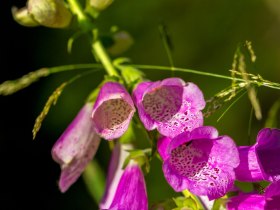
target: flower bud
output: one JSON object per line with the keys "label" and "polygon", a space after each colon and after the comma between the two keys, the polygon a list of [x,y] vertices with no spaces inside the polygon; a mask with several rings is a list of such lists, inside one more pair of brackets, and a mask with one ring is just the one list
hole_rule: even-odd
{"label": "flower bud", "polygon": [[108,51],[111,55],[116,56],[123,53],[129,49],[133,44],[134,42],[132,37],[128,32],[124,31],[119,31],[114,34],[112,38],[113,38],[114,43],[110,48],[109,46]]}
{"label": "flower bud", "polygon": [[98,10],[99,11],[101,11],[105,9],[109,6],[110,6],[113,1],[114,0],[90,0],[89,2],[90,6],[91,6]]}
{"label": "flower bud", "polygon": [[19,9],[16,7],[12,7],[12,14],[15,21],[24,26],[31,27],[37,26],[40,24],[36,22],[28,12],[27,8],[25,7],[24,7],[20,9]]}
{"label": "flower bud", "polygon": [[47,27],[58,28],[62,28],[66,27],[70,24],[72,16],[71,12],[68,9],[65,5],[63,1],[64,0],[29,0],[27,5],[29,14],[33,17],[33,19],[39,23],[39,24]]}

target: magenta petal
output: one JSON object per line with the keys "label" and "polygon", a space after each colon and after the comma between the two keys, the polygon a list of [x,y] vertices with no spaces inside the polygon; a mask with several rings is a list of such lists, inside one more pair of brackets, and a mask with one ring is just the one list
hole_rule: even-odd
{"label": "magenta petal", "polygon": [[59,187],[61,192],[65,192],[79,177],[89,162],[91,161],[97,150],[100,142],[100,139],[94,130],[91,118],[92,104],[86,104],[80,111],[73,121],[67,128],[55,144],[52,149],[52,156],[55,161],[60,164],[61,170],[61,174],[59,182]]}
{"label": "magenta petal", "polygon": [[278,181],[271,183],[265,190],[265,200],[266,198],[265,210],[274,210],[280,209],[280,181]]}
{"label": "magenta petal", "polygon": [[273,129],[265,128],[260,131],[257,137],[257,142],[255,145],[255,149],[258,160],[263,173],[264,179],[270,181],[276,181],[280,179],[280,163],[279,165],[280,159],[280,130],[278,129]]}
{"label": "magenta petal", "polygon": [[196,85],[192,83],[186,83],[182,80],[178,78],[169,78],[161,81],[146,83],[140,83],[133,92],[134,100],[139,112],[139,116],[146,129],[151,130],[157,128],[160,133],[165,136],[173,137],[185,131],[190,131],[195,128],[201,126],[203,123],[203,117],[201,111],[205,107],[205,102],[202,93]]}
{"label": "magenta petal", "polygon": [[166,160],[168,157],[169,156],[168,151],[168,147],[172,139],[167,137],[166,137],[162,136],[164,137],[159,138],[157,144],[157,148],[158,152],[163,160]]}
{"label": "magenta petal", "polygon": [[134,210],[148,210],[148,204],[147,195],[144,177],[140,168],[137,164],[129,164],[126,168],[121,178],[119,183],[112,203],[110,207],[110,209]]}
{"label": "magenta petal", "polygon": [[189,82],[190,83],[187,83],[185,88],[184,89],[184,98],[187,98],[189,103],[193,104],[192,105],[192,107],[194,107],[199,110],[205,109],[204,108],[206,104],[202,91],[200,90],[198,86],[193,83]]}
{"label": "magenta petal", "polygon": [[213,139],[218,137],[218,133],[217,129],[211,126],[203,126],[203,129],[202,129],[199,127],[195,129],[191,132],[191,137],[189,138],[196,139]]}
{"label": "magenta petal", "polygon": [[131,145],[129,145],[121,144],[117,142],[112,153],[110,162],[109,167],[108,174],[106,182],[106,188],[101,202],[99,206],[100,206],[101,209],[109,209],[110,206],[112,202],[119,182],[124,171],[123,169],[123,165],[125,161],[125,160],[129,154],[128,150],[132,148]]}
{"label": "magenta petal", "polygon": [[264,196],[263,195],[253,194],[240,194],[242,195],[235,196],[229,199],[228,203],[227,204],[227,210],[264,210],[265,200]]}
{"label": "magenta petal", "polygon": [[131,119],[135,111],[134,105],[132,100],[129,94],[126,90],[121,84],[114,82],[107,82],[101,87],[100,91],[93,108],[92,114],[92,118],[96,131],[99,135],[105,139],[110,140],[118,138],[124,134],[128,127]]}
{"label": "magenta petal", "polygon": [[178,173],[172,166],[169,161],[164,161],[163,165],[162,167],[165,178],[171,187],[177,192],[184,191],[182,190],[188,189],[189,185],[188,179],[187,179],[179,174]]}
{"label": "magenta petal", "polygon": [[230,167],[235,168],[240,164],[239,153],[236,145],[234,141],[228,136],[220,136],[213,141],[213,147],[211,151],[211,153],[209,157],[212,161],[218,164],[226,165]]}
{"label": "magenta petal", "polygon": [[255,151],[255,146],[242,146],[238,147],[240,162],[239,166],[235,169],[236,177],[237,180],[242,181],[255,182],[264,180],[263,179],[263,177],[262,172],[259,165]]}
{"label": "magenta petal", "polygon": [[227,136],[217,137],[217,130],[212,127],[206,126],[194,129],[192,132],[186,132],[179,135],[170,142],[168,150],[168,158],[164,160],[163,169],[164,175],[167,181],[175,191],[181,191],[187,189],[197,195],[206,195],[211,200],[221,197],[227,193],[232,188],[235,177],[234,169],[239,163],[238,151],[233,140]]}
{"label": "magenta petal", "polygon": [[279,157],[280,149],[280,129],[273,129],[265,128],[260,131],[257,137],[256,145],[250,146],[245,146],[239,147],[239,151],[241,163],[236,169],[236,175],[238,180],[243,181],[260,181],[264,180],[271,181],[276,181],[280,179],[280,167],[279,163],[280,159]]}
{"label": "magenta petal", "polygon": [[151,89],[156,87],[155,86],[161,85],[160,84],[160,82],[141,82],[143,83],[139,83],[133,92],[133,99],[137,107],[137,108],[139,115],[140,118],[143,123],[143,124],[147,130],[152,130],[156,128],[155,120],[151,118],[149,114],[146,111],[142,102],[146,93]]}

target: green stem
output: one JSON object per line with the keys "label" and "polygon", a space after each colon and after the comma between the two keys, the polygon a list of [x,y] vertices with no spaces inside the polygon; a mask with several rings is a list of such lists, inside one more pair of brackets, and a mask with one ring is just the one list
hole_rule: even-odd
{"label": "green stem", "polygon": [[73,13],[77,15],[79,22],[88,22],[88,18],[87,17],[84,13],[80,4],[77,0],[67,0],[69,4],[70,8]]}
{"label": "green stem", "polygon": [[100,64],[70,64],[72,65],[67,65],[52,67],[48,68],[49,72],[49,74],[57,73],[66,71],[77,70],[85,69],[98,68],[102,68],[104,67]]}
{"label": "green stem", "polygon": [[[172,69],[176,71],[186,72],[200,75],[209,76],[219,78],[231,80],[241,81],[245,82],[245,79],[235,78],[228,76],[217,74],[212,73],[208,72],[204,72],[196,70],[182,68],[174,67]],[[170,71],[171,68],[169,67],[162,66],[144,65],[129,65],[135,67],[135,68],[144,69],[159,70],[163,70]]]}
{"label": "green stem", "polygon": [[[100,64],[72,64],[74,65],[69,65],[54,67],[49,68],[49,70],[50,74],[55,73],[66,71],[82,69],[97,68],[102,68],[104,67]],[[210,76],[212,77],[230,80],[233,80],[243,82],[247,82],[243,79],[239,78],[235,78],[228,76],[217,74],[195,70],[182,68],[174,67],[173,69],[176,71],[186,72],[189,73],[206,76]],[[170,71],[170,67],[161,66],[143,65],[128,65],[130,66],[141,69],[162,70]],[[260,82],[256,85],[280,90],[280,85],[279,83],[269,82]],[[112,64],[108,61],[108,65]],[[104,62],[103,65],[105,66]],[[111,71],[114,72],[114,71],[115,70]]]}
{"label": "green stem", "polygon": [[[200,75],[209,76],[224,79],[238,81],[247,83],[248,81],[241,78],[236,78],[228,76],[218,74],[207,72],[200,71],[196,70],[174,67],[173,68],[162,66],[144,65],[128,65],[130,66],[141,69],[161,70],[170,71],[172,68],[174,71],[178,71],[190,73]],[[280,84],[278,83],[271,82],[265,81],[266,82],[256,81],[250,81],[251,83],[256,85],[259,86],[269,87],[270,88],[280,90]]]}
{"label": "green stem", "polygon": [[96,54],[100,60],[103,65],[104,65],[105,69],[110,76],[116,76],[118,77],[119,75],[117,71],[115,69],[110,58],[106,52],[100,40],[97,40],[93,42],[92,47],[93,50]]}
{"label": "green stem", "polygon": [[[94,55],[96,55],[100,60],[103,65],[104,65],[105,69],[110,76],[119,76],[118,72],[115,69],[112,63],[101,42],[98,40],[93,39],[92,48],[93,52],[94,50]],[[76,14],[81,27],[85,32],[92,31],[94,28],[94,26],[89,18],[84,12],[78,0],[68,0],[68,1],[70,8],[74,14]],[[94,32],[93,35],[94,37]]]}

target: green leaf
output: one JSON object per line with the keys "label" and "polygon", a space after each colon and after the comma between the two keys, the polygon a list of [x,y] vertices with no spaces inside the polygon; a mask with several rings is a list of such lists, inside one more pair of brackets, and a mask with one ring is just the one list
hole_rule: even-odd
{"label": "green leaf", "polygon": [[177,206],[177,208],[173,208],[172,210],[199,210],[199,208],[196,201],[193,198],[189,197],[185,197],[181,196],[179,197],[173,198],[174,201]]}
{"label": "green leaf", "polygon": [[77,32],[75,33],[68,39],[67,46],[67,52],[70,54],[72,50],[72,47],[75,40],[76,42],[76,38],[77,39],[83,34],[81,32]]}
{"label": "green leaf", "polygon": [[223,197],[218,199],[217,198],[214,202],[214,206],[213,204],[212,210],[226,210],[226,205],[227,199]]}
{"label": "green leaf", "polygon": [[125,82],[130,90],[132,90],[136,84],[137,84],[142,81],[143,81],[144,73],[136,68],[131,66],[126,65],[128,66],[123,65],[124,63],[128,63],[130,60],[126,58],[118,58],[114,60],[114,66],[116,66],[121,72],[121,74]]}
{"label": "green leaf", "polygon": [[[183,194],[187,200],[185,203],[189,203],[188,204],[189,205],[193,205],[191,206],[185,206],[188,207],[192,207],[191,209],[199,210],[203,210],[203,207],[199,199],[189,191],[187,190],[182,191]],[[185,205],[187,204],[185,204],[183,204]]]}
{"label": "green leaf", "polygon": [[150,162],[149,162],[151,154],[151,149],[145,149],[143,150],[132,150],[128,151],[129,153],[128,157],[125,160],[123,166],[123,168],[125,168],[131,160],[132,160],[138,163],[139,166],[143,169],[144,173],[149,173],[150,169]]}

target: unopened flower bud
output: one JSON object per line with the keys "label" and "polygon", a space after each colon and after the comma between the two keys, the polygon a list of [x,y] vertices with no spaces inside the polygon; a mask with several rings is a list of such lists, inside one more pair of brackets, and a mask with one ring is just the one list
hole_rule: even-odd
{"label": "unopened flower bud", "polygon": [[100,11],[104,10],[105,9],[109,6],[110,6],[113,1],[114,0],[90,0],[89,2],[90,6],[91,6]]}
{"label": "unopened flower bud", "polygon": [[57,28],[62,28],[66,27],[70,24],[72,16],[71,12],[68,9],[65,5],[63,1],[64,0],[29,0],[28,3],[28,11],[29,13],[34,19],[36,21],[41,25],[48,27]]}
{"label": "unopened flower bud", "polygon": [[119,31],[114,34],[112,38],[113,38],[114,43],[109,49],[108,47],[108,52],[112,55],[117,55],[121,54],[126,51],[132,46],[134,42],[133,39],[129,33],[125,31]]}
{"label": "unopened flower bud", "polygon": [[19,9],[16,7],[12,7],[12,14],[15,21],[24,26],[31,27],[37,26],[40,24],[36,22],[28,12],[27,8],[25,7],[24,7],[20,9]]}

